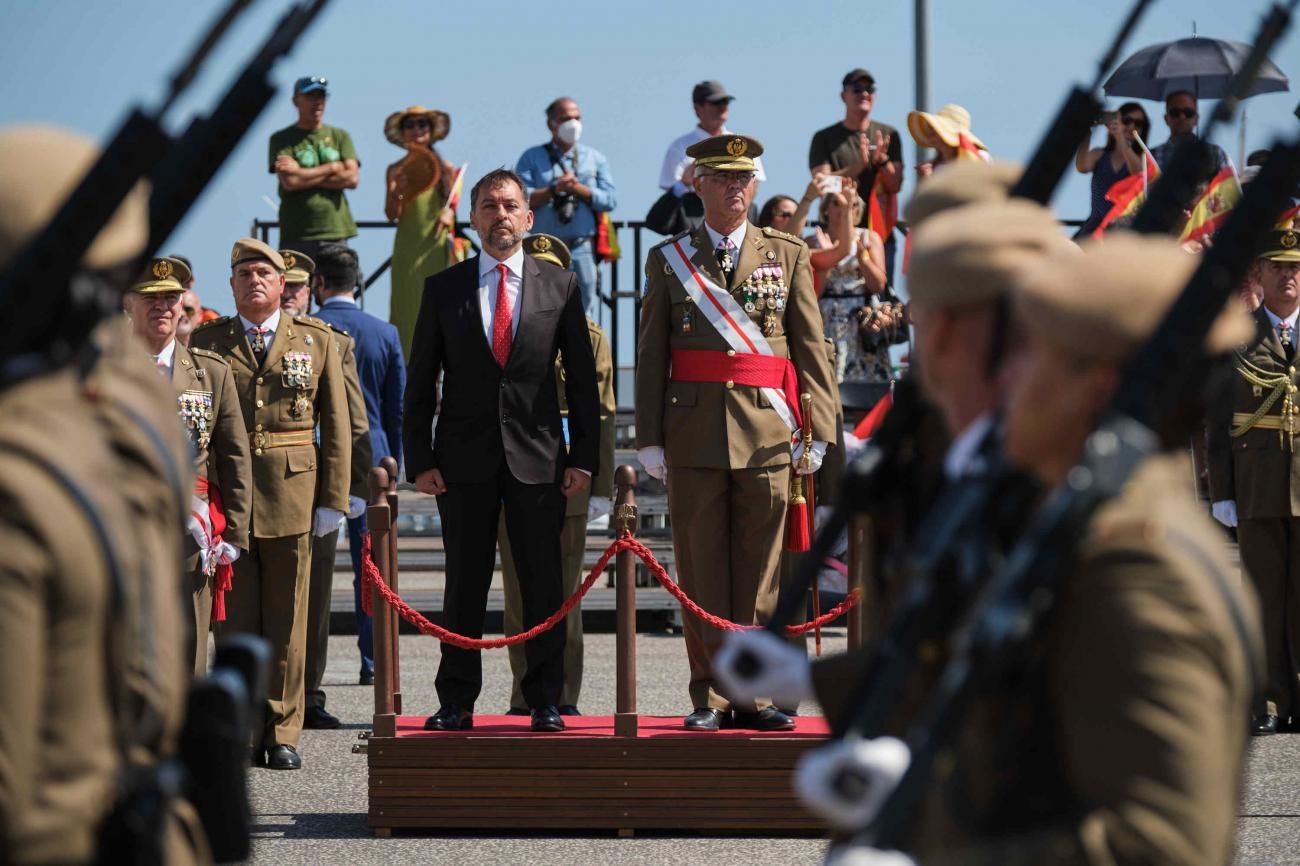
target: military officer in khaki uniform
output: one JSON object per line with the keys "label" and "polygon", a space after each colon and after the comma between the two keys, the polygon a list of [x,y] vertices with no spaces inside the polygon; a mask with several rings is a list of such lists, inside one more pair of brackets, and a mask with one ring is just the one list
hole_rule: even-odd
{"label": "military officer in khaki uniform", "polygon": [[[649,473],[667,483],[678,581],[692,598],[713,614],[744,623],[760,623],[770,616],[775,606],[792,468],[792,437],[798,437],[799,394],[810,395],[814,445],[807,465],[797,471],[816,471],[828,443],[836,440],[833,387],[805,244],[795,237],[750,225],[745,217],[755,191],[754,159],[763,149],[753,138],[730,134],[702,140],[686,151],[697,161],[693,183],[705,206],[704,222],[698,230],[658,245],[647,258],[636,381],[636,423],[638,458]],[[691,676],[689,691],[694,709],[685,722],[691,729],[716,730],[726,722],[763,730],[789,729],[794,723],[764,700],[733,705],[714,686],[711,662],[723,632],[686,616],[685,629]]]}
{"label": "military officer in khaki uniform", "polygon": [[[613,496],[615,429],[617,409],[614,390],[614,368],[611,351],[603,330],[589,318],[587,324],[596,365],[597,387],[600,402],[599,465],[588,489],[568,498],[561,532],[562,590],[566,598],[574,592],[587,574],[583,571],[588,523],[611,511]],[[577,715],[583,669],[583,635],[580,604],[565,619],[564,681],[557,707],[561,715]],[[499,525],[498,542],[501,558],[505,601],[504,628],[507,636],[523,631],[522,603],[515,566],[503,515]],[[538,233],[524,239],[524,253],[564,269],[569,267],[570,253],[563,241],[551,235]],[[530,715],[520,684],[526,670],[525,649],[520,645],[508,648],[513,678],[509,715]],[[557,356],[556,373],[561,412],[566,428],[568,415],[562,364]]]}
{"label": "military officer in khaki uniform", "polygon": [[1254,313],[1255,334],[1231,361],[1230,394],[1209,422],[1210,491],[1214,516],[1226,525],[1236,527],[1243,569],[1259,594],[1264,624],[1267,682],[1260,704],[1253,709],[1252,729],[1257,734],[1271,734],[1278,730],[1300,731],[1300,576],[1300,452],[1294,434],[1300,431],[1300,401],[1297,397],[1296,333],[1300,310],[1300,233],[1292,229],[1273,230],[1255,266],[1254,278],[1263,287],[1263,302]]}
{"label": "military officer in khaki uniform", "polygon": [[266,767],[295,770],[302,765],[297,746],[303,720],[304,672],[311,537],[334,531],[348,509],[351,451],[349,418],[339,350],[332,331],[305,318],[283,316],[278,305],[284,286],[284,262],[278,251],[258,240],[247,237],[235,243],[231,257],[233,289],[238,316],[219,318],[195,330],[190,345],[215,351],[228,360],[232,368],[253,453],[253,498],[249,553],[237,561],[225,630],[260,634],[272,644],[273,662],[268,692],[269,710],[262,739]]}
{"label": "military officer in khaki uniform", "polygon": [[[175,754],[190,666],[184,658],[179,589],[181,498],[190,483],[173,394],[141,353],[127,323],[120,317],[102,323],[92,337],[102,354],[89,371],[54,365],[36,373],[26,358],[28,376],[0,381],[0,489],[0,691],[0,857],[16,863],[108,862],[125,853],[97,849],[97,835],[123,789],[124,745],[141,772]],[[8,267],[18,250],[36,234],[98,154],[92,141],[64,131],[31,127],[0,131],[0,268]],[[121,267],[139,255],[147,239],[147,190],[134,191],[87,251],[73,251],[89,274]],[[207,862],[207,846],[189,804],[171,799],[163,804],[162,855],[168,863]]]}
{"label": "military officer in khaki uniform", "polygon": [[214,619],[214,596],[217,621],[225,620],[224,594],[230,587],[234,560],[247,548],[252,489],[250,449],[233,376],[226,361],[211,351],[187,348],[176,338],[184,280],[188,279],[189,267],[178,259],[165,257],[154,259],[124,300],[135,334],[145,345],[151,359],[176,390],[177,413],[192,447],[195,485],[184,543],[186,570],[192,577],[194,628],[191,637],[195,676],[206,673],[209,625]]}
{"label": "military officer in khaki uniform", "polygon": [[[339,530],[335,528],[323,536],[313,536],[312,547],[305,668],[305,700],[304,727],[311,729],[334,729],[340,725],[339,719],[325,709],[326,695],[321,686],[327,662],[330,612]],[[347,398],[352,446],[352,465],[348,517],[357,517],[364,509],[367,492],[367,480],[372,454],[367,416],[355,356],[355,342],[347,333],[314,316],[309,321],[332,330],[338,345]],[[312,298],[311,283],[315,270],[315,262],[305,254],[291,250],[280,250],[286,269],[286,285],[280,301],[281,312],[292,317],[307,316]]]}

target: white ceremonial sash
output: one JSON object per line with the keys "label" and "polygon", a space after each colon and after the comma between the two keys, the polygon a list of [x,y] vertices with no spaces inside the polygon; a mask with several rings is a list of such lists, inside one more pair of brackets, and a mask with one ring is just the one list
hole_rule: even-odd
{"label": "white ceremonial sash", "polygon": [[[665,257],[687,294],[706,319],[737,354],[774,355],[766,338],[728,291],[714,283],[690,262],[697,250],[684,238],[671,242],[665,249]],[[792,457],[797,460],[802,454],[803,448],[800,424],[796,422],[791,402],[782,388],[762,387],[762,391],[791,434]]]}
{"label": "white ceremonial sash", "polygon": [[197,496],[192,496],[190,516],[186,526],[199,548],[201,557],[201,572],[209,577],[215,573],[218,564],[232,564],[237,555],[234,546],[215,535],[208,508],[208,504]]}

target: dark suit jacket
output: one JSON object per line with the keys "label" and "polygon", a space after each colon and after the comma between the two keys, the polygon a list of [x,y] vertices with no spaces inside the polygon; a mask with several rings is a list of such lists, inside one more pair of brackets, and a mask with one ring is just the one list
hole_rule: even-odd
{"label": "dark suit jacket", "polygon": [[317,311],[315,316],[345,332],[354,339],[356,363],[368,419],[374,466],[385,456],[392,456],[400,465],[402,461],[402,444],[403,392],[405,387],[406,371],[397,329],[345,300],[326,301]]}
{"label": "dark suit jacket", "polygon": [[[478,257],[465,261],[427,279],[413,337],[406,395],[405,437],[407,477],[412,480],[427,469],[439,468],[448,483],[485,481],[497,476],[502,459],[516,479],[527,484],[558,483],[566,466],[596,472],[598,461],[599,406],[594,361],[584,312],[573,274],[524,255],[520,319],[504,371],[497,365],[487,338],[478,295]],[[566,456],[553,363],[558,350],[563,356],[570,439]],[[440,372],[444,373],[441,407],[435,386]],[[436,436],[432,428],[436,411],[438,415]]]}

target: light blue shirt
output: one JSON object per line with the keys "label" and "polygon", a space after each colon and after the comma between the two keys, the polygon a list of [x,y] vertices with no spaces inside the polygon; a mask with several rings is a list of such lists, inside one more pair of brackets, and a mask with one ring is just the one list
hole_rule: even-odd
{"label": "light blue shirt", "polygon": [[[550,142],[527,149],[521,156],[515,169],[525,183],[529,197],[534,191],[551,186],[567,169],[573,172],[579,182],[590,188],[592,199],[590,204],[578,198],[572,221],[566,224],[560,221],[550,202],[534,211],[533,233],[549,233],[567,242],[578,239],[589,239],[597,233],[595,213],[612,211],[616,205],[616,192],[607,160],[599,151],[578,143],[567,153],[560,153]],[[551,160],[551,153],[556,153],[561,162],[558,166]]]}

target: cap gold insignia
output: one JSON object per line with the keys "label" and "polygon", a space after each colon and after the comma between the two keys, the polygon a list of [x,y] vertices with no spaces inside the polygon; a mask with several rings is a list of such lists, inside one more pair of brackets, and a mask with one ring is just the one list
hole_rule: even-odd
{"label": "cap gold insignia", "polygon": [[165,260],[157,260],[152,267],[152,272],[155,277],[159,279],[165,279],[172,275],[173,269],[171,263]]}
{"label": "cap gold insignia", "polygon": [[726,149],[729,155],[733,157],[739,157],[744,156],[747,151],[747,144],[742,138],[733,138],[727,145]]}
{"label": "cap gold insignia", "polygon": [[1281,236],[1280,243],[1281,246],[1286,249],[1291,249],[1296,247],[1298,237],[1296,233],[1291,231],[1288,231]]}
{"label": "cap gold insignia", "polygon": [[292,269],[296,267],[296,257],[292,253],[282,252],[282,257],[286,270]]}
{"label": "cap gold insignia", "polygon": [[537,253],[547,253],[551,248],[551,241],[545,237],[538,237],[534,242],[534,248]]}

